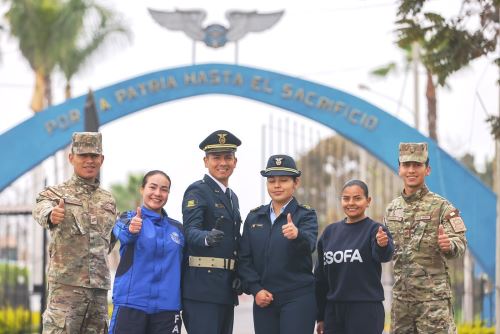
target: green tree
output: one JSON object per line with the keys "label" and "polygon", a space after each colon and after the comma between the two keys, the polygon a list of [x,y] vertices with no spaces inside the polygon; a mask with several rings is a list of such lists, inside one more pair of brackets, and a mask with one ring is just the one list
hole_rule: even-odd
{"label": "green tree", "polygon": [[[28,62],[35,75],[35,85],[33,95],[31,102],[31,109],[36,112],[40,111],[52,104],[51,74],[56,65],[61,46],[73,43],[73,37],[68,34],[69,26],[73,22],[63,19],[67,15],[72,15],[69,9],[73,6],[66,5],[57,0],[3,0],[3,2],[10,5],[5,17],[9,25],[11,35],[17,38],[19,42],[19,47],[23,56]],[[69,2],[72,4],[75,0]]]}
{"label": "green tree", "polygon": [[[425,4],[429,0],[400,0],[397,15],[397,44],[401,47],[406,48],[417,42],[420,47],[420,58],[426,70],[427,78],[427,86],[426,93],[428,105],[429,136],[437,141],[436,121],[437,117],[436,85],[444,86],[450,75],[467,66],[475,59],[494,52],[497,48],[500,24],[498,19],[500,0],[463,0],[461,10],[458,14],[448,19],[437,13],[424,11]],[[475,20],[480,24],[474,31],[470,29]],[[495,62],[500,65],[498,57]]]}
{"label": "green tree", "polygon": [[120,40],[126,38],[130,39],[131,32],[117,13],[96,3],[88,1],[81,1],[82,5],[80,12],[74,12],[74,24],[72,33],[75,37],[73,45],[64,45],[58,59],[58,65],[66,80],[65,91],[65,98],[68,99],[72,97],[71,80],[84,66],[90,64],[92,59],[100,55],[102,50]]}
{"label": "green tree", "polygon": [[127,184],[117,183],[111,185],[111,191],[116,200],[118,212],[122,212],[134,209],[141,205],[142,197],[139,191],[142,185],[143,175],[139,173],[135,174],[131,173],[127,176]]}
{"label": "green tree", "polygon": [[[35,74],[35,85],[31,105],[33,111],[38,112],[52,104],[51,76],[58,65],[64,73],[68,81],[88,59],[108,38],[112,33],[127,31],[112,12],[98,5],[93,0],[1,0],[10,6],[5,16],[9,26],[10,34],[18,39],[21,52]],[[99,22],[92,26],[91,22]]]}

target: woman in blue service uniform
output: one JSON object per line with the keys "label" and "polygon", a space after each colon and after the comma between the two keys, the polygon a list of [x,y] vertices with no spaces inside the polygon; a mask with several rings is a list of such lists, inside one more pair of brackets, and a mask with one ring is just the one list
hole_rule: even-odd
{"label": "woman in blue service uniform", "polygon": [[266,169],[261,171],[261,175],[267,178],[267,189],[271,199],[270,204],[261,206],[251,211],[245,221],[240,247],[238,272],[247,293],[254,295],[253,315],[255,334],[305,334],[314,332],[316,309],[314,289],[314,278],[312,270],[312,253],[315,248],[318,230],[317,216],[314,210],[307,206],[299,204],[293,195],[299,184],[299,177],[301,173],[296,167],[295,161],[288,155],[274,155],[269,158]]}
{"label": "woman in blue service uniform", "polygon": [[168,175],[161,171],[154,170],[149,172],[144,176],[140,191],[142,195],[143,205],[134,210],[123,213],[118,220],[113,230],[114,235],[120,242],[120,260],[115,277],[113,289],[113,301],[114,307],[111,320],[109,334],[139,334],[180,333],[181,329],[181,267],[183,256],[184,238],[181,223],[169,218],[163,207],[167,201],[170,190],[171,181]]}
{"label": "woman in blue service uniform", "polygon": [[341,202],[346,218],[341,221],[327,226],[318,242],[318,264],[315,271],[316,279],[316,295],[318,306],[318,317],[317,334],[381,334],[384,326],[384,310],[382,302],[384,298],[384,293],[381,281],[381,262],[387,262],[391,259],[394,249],[392,238],[386,227],[374,221],[364,214],[371,201],[366,184],[359,180],[350,180],[343,186],[341,198]]}

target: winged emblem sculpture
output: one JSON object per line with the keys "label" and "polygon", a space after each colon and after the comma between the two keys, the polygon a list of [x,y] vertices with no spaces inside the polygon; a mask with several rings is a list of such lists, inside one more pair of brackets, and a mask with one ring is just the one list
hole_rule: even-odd
{"label": "winged emblem sculpture", "polygon": [[285,11],[280,11],[268,13],[260,13],[256,11],[241,11],[231,10],[226,12],[226,17],[229,23],[227,27],[220,24],[212,24],[204,27],[202,24],[207,15],[206,11],[201,9],[166,11],[161,11],[152,9],[148,9],[151,15],[156,22],[167,29],[175,31],[182,31],[194,41],[203,41],[208,47],[215,48],[223,47],[228,42],[236,42],[245,36],[247,33],[264,31],[270,28],[280,20]]}

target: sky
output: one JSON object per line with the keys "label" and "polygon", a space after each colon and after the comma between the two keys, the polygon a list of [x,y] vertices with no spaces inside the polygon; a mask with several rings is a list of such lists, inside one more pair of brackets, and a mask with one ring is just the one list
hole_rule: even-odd
{"label": "sky", "polygon": [[[378,0],[272,1],[255,0],[251,1],[220,0],[216,1],[173,0],[169,1],[103,0],[99,2],[120,12],[133,33],[132,41],[113,44],[101,53],[73,81],[73,96],[85,95],[89,88],[95,90],[145,73],[192,64],[192,41],[181,32],[169,31],[154,23],[146,8],[170,11],[177,9],[203,9],[208,12],[203,26],[214,23],[228,25],[224,13],[229,9],[268,12],[285,10],[284,17],[271,29],[261,33],[250,33],[239,42],[239,64],[277,72],[333,87],[362,98],[412,125],[414,98],[413,78],[410,73],[406,81],[404,71],[383,80],[371,77],[368,72],[391,61],[403,65],[403,53],[394,45],[396,6],[395,1]],[[187,186],[204,175],[203,152],[197,146],[209,133],[219,129],[227,129],[239,137],[243,143],[237,153],[238,163],[229,185],[239,195],[241,212],[243,217],[253,208],[268,200],[262,197],[262,178],[259,173],[270,154],[281,153],[282,148],[263,143],[266,151],[262,152],[261,133],[263,126],[286,119],[314,130],[321,137],[331,135],[333,131],[304,118],[262,103],[235,97],[211,95],[169,102],[128,116],[101,127],[105,158],[102,175],[103,186],[126,181],[127,173],[143,173],[153,169],[163,169],[172,178],[172,190],[166,208],[170,216],[180,220],[182,195]],[[492,57],[475,60],[471,66],[450,77],[448,87],[438,89],[438,130],[440,146],[453,156],[458,157],[466,153],[474,154],[479,167],[494,154],[494,145],[485,118],[499,111],[498,69],[492,65]],[[33,84],[33,74],[18,50],[16,41],[0,31],[0,134],[33,115],[29,107]],[[234,43],[220,49],[211,49],[197,42],[195,63],[235,63]],[[426,134],[425,107],[425,74],[420,67],[419,76],[420,131]],[[435,0],[430,2],[432,9],[451,15],[458,12],[460,0]],[[59,75],[54,75],[55,104],[63,101],[64,79]],[[51,161],[45,164],[49,176],[53,174]],[[0,16],[7,9],[1,5]]]}

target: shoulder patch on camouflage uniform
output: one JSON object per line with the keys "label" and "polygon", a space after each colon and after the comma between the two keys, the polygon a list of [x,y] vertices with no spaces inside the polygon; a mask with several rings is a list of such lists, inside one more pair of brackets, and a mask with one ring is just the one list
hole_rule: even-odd
{"label": "shoulder patch on camouflage uniform", "polygon": [[195,207],[197,205],[195,200],[194,199],[192,200],[188,200],[186,206],[188,208]]}
{"label": "shoulder patch on camouflage uniform", "polygon": [[254,212],[258,210],[264,206],[262,205],[259,206],[255,208],[250,210],[250,212]]}
{"label": "shoulder patch on camouflage uniform", "polygon": [[39,194],[53,200],[58,200],[63,198],[62,194],[60,194],[55,190],[51,187],[48,187]]}
{"label": "shoulder patch on camouflage uniform", "polygon": [[458,209],[455,209],[445,216],[446,219],[448,219],[455,233],[463,232],[467,231],[464,223],[461,217]]}
{"label": "shoulder patch on camouflage uniform", "polygon": [[116,215],[116,208],[114,204],[110,202],[107,202],[103,204],[102,208],[107,211],[111,212],[112,214]]}

